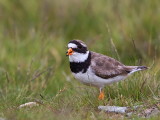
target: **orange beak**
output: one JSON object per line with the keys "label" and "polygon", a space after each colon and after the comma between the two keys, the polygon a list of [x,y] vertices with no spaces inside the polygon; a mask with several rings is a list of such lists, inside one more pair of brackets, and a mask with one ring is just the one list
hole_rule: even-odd
{"label": "orange beak", "polygon": [[67,55],[66,53],[67,56],[72,55],[74,51],[73,52],[72,48],[69,48],[67,52],[66,51]]}

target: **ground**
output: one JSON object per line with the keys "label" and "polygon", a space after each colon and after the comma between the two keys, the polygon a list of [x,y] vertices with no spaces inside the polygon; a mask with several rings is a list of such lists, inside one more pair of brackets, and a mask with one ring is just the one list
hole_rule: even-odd
{"label": "ground", "polygon": [[[159,64],[160,56],[160,29],[159,0],[148,1],[144,0],[139,1],[137,0],[132,1],[124,0],[117,1],[115,0],[101,1],[101,2],[94,0],[71,0],[67,2],[64,0],[54,1],[56,0],[46,0],[36,1],[28,0],[29,1],[15,0],[11,1],[7,0],[0,0],[0,85],[0,119],[18,119],[26,120],[31,119],[35,120],[52,119],[122,119],[142,119],[145,112],[156,106],[159,110],[160,92],[160,62]],[[112,57],[127,65],[143,65],[151,67],[147,70],[135,73],[123,81],[105,87],[105,99],[101,101],[98,98],[98,89],[93,87],[83,85],[73,78],[69,68],[68,58],[65,54],[67,49],[66,47],[68,42],[73,39],[80,39],[87,43],[89,49]],[[98,110],[98,105],[121,106],[126,106],[130,107],[137,106],[144,106],[136,111],[134,115],[128,117],[124,114],[110,113]],[[37,102],[39,106],[19,108],[19,106],[28,102]],[[159,119],[160,117],[158,114],[149,117],[150,120]]]}

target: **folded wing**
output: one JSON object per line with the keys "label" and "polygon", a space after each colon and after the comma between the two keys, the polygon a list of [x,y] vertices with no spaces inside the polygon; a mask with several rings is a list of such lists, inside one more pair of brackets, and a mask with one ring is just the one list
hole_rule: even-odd
{"label": "folded wing", "polygon": [[93,52],[92,51],[91,58],[92,60],[91,65],[93,72],[98,76],[102,78],[107,79],[115,77],[120,75],[124,75],[128,74],[128,72],[125,68],[124,70],[125,66],[126,65],[124,65],[118,61],[110,57],[106,56]]}

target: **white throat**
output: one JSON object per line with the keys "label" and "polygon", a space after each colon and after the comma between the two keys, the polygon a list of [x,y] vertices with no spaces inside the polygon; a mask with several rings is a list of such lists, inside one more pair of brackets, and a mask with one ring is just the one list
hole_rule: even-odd
{"label": "white throat", "polygon": [[83,53],[79,53],[75,52],[71,55],[69,57],[69,61],[72,62],[84,62],[86,59],[87,61],[87,59],[89,55],[89,51],[88,50],[85,54]]}

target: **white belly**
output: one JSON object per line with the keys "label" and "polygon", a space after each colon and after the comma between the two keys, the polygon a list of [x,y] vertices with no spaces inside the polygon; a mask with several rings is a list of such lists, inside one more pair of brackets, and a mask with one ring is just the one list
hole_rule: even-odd
{"label": "white belly", "polygon": [[86,73],[81,73],[83,72],[78,73],[74,74],[76,73],[73,73],[74,77],[78,80],[84,84],[85,84],[98,87],[101,88],[103,88],[105,85],[110,84],[114,82],[117,82],[126,78],[128,76],[118,76],[113,78],[105,79],[99,77],[94,74],[90,68],[90,66]]}

